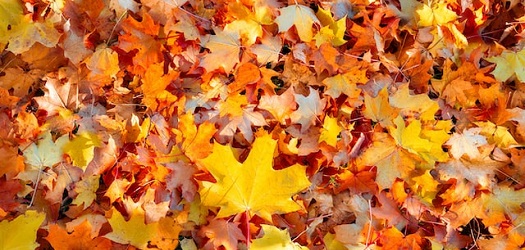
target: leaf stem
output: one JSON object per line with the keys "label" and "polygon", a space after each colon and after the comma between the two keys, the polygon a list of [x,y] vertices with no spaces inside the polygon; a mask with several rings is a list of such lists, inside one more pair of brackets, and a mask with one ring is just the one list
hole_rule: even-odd
{"label": "leaf stem", "polygon": [[251,239],[250,228],[249,222],[251,218],[250,219],[249,211],[245,211],[245,223],[246,237],[246,241],[247,249],[250,249],[250,243]]}

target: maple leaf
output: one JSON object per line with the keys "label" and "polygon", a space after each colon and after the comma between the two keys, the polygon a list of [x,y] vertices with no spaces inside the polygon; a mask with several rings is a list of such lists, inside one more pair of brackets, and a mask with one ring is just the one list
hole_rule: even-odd
{"label": "maple leaf", "polygon": [[210,144],[210,140],[213,136],[217,130],[212,122],[204,122],[199,125],[195,124],[194,117],[191,113],[187,113],[179,116],[179,128],[185,140],[182,143],[181,148],[185,154],[188,158],[194,161],[205,157],[209,155],[212,150],[212,145]]}
{"label": "maple leaf", "polygon": [[503,186],[498,185],[493,188],[491,193],[487,194],[482,197],[484,201],[483,208],[486,214],[487,215],[482,217],[483,221],[487,226],[495,224],[505,220],[509,217],[513,218],[520,214],[524,212],[522,205],[525,201],[525,189],[515,190],[511,187]]}
{"label": "maple leaf", "polygon": [[286,120],[295,109],[297,105],[295,99],[293,88],[289,88],[279,95],[266,94],[261,96],[258,106],[258,108],[268,110],[278,122],[284,124]]}
{"label": "maple leaf", "polygon": [[494,177],[494,172],[497,168],[505,164],[491,159],[485,155],[478,158],[472,162],[461,159],[457,160],[450,160],[444,163],[440,163],[436,168],[442,180],[448,180],[452,178],[459,180],[465,179],[469,181],[475,185],[479,185],[482,187],[489,187]]}
{"label": "maple leaf", "polygon": [[309,86],[309,93],[306,97],[300,94],[294,94],[297,103],[299,107],[296,111],[291,114],[291,118],[293,122],[301,124],[301,132],[305,132],[308,128],[318,120],[317,116],[321,114],[326,104],[326,100],[321,100],[318,91]]}
{"label": "maple leaf", "polygon": [[[149,14],[144,12],[142,16],[142,20],[140,22],[136,20],[130,15],[123,21],[122,26],[123,30],[127,33],[118,37],[119,41],[118,47],[127,52],[137,50],[137,54],[133,58],[134,66],[140,68],[146,68],[155,63],[160,63],[163,59],[162,52],[163,50],[162,43],[156,39],[160,31],[160,25],[155,23],[153,19]],[[142,73],[142,69],[138,71]]]}
{"label": "maple leaf", "polygon": [[157,233],[158,223],[145,224],[145,219],[144,214],[137,209],[130,215],[130,218],[127,222],[119,211],[112,207],[111,212],[111,216],[108,221],[113,231],[103,236],[115,242],[123,244],[129,244],[138,248],[145,249],[149,242]]}
{"label": "maple leaf", "polygon": [[323,241],[325,242],[325,246],[327,249],[336,250],[344,250],[348,249],[344,244],[336,239],[336,235],[331,233],[328,233],[324,236]]}
{"label": "maple leaf", "polygon": [[[273,157],[276,147],[277,141],[273,140],[270,135],[265,134],[256,138],[248,156],[243,163],[238,162],[229,146],[225,146],[215,143],[213,149],[213,153],[199,162],[210,172],[218,183],[203,181],[199,190],[203,204],[207,206],[217,206],[221,208],[216,217],[221,218],[247,211],[251,214],[256,214],[270,222],[272,213],[285,213],[300,210],[301,206],[293,201],[290,197],[310,185],[303,166],[296,164],[283,170],[276,170],[272,169]],[[265,184],[272,182],[271,187]]]}
{"label": "maple leaf", "polygon": [[421,246],[425,245],[424,240],[419,234],[413,234],[405,235],[396,227],[390,227],[382,231],[381,237],[378,240],[378,245],[380,244],[385,249],[422,249]]}
{"label": "maple leaf", "polygon": [[373,141],[372,146],[366,149],[359,157],[357,163],[358,165],[371,166],[377,166],[377,175],[375,180],[379,186],[379,190],[386,188],[391,188],[396,178],[406,179],[410,177],[411,173],[415,168],[416,166],[421,160],[416,158],[405,150],[397,148],[396,141],[385,133],[375,133],[373,136]]}
{"label": "maple leaf", "polygon": [[450,138],[445,144],[451,146],[450,152],[454,158],[458,159],[465,154],[466,154],[472,159],[478,158],[481,155],[477,147],[487,144],[487,141],[485,137],[478,134],[481,132],[481,128],[469,128],[471,129],[464,130],[462,134],[454,133]]}
{"label": "maple leaf", "polygon": [[0,159],[4,159],[4,162],[2,168],[0,168],[0,176],[3,176],[5,174],[8,179],[9,179],[15,176],[20,172],[24,170],[24,159],[22,156],[18,155],[18,149],[15,147],[10,147],[6,145],[2,146],[4,147],[0,147]]}
{"label": "maple leaf", "polygon": [[261,66],[269,62],[273,63],[278,61],[280,53],[282,46],[282,42],[279,37],[269,36],[264,36],[261,40],[261,44],[255,44],[250,47],[250,51],[257,56],[257,61]]}
{"label": "maple leaf", "polygon": [[371,171],[361,171],[357,173],[353,173],[352,171],[347,170],[342,173],[337,175],[338,184],[335,190],[336,193],[342,192],[344,190],[349,189],[352,194],[359,194],[367,192],[374,193],[377,189],[377,185],[375,181],[376,174]]}
{"label": "maple leaf", "polygon": [[72,158],[73,164],[85,170],[87,166],[91,161],[94,157],[94,148],[102,145],[102,143],[97,134],[88,132],[78,133],[75,138],[67,143],[63,147],[63,152],[67,154]]}
{"label": "maple leaf", "polygon": [[253,20],[235,20],[232,22],[227,24],[224,28],[224,32],[233,33],[238,33],[240,36],[242,44],[247,47],[253,45],[257,39],[257,38],[262,37],[263,33],[262,28],[260,24]]}
{"label": "maple leaf", "polygon": [[67,230],[56,224],[51,224],[49,227],[49,233],[46,239],[51,245],[55,249],[60,250],[77,249],[75,248],[88,249],[103,248],[107,249],[112,247],[111,241],[107,239],[102,237],[98,237],[92,238],[91,235],[92,226],[88,220],[84,220],[83,222],[75,227],[72,232],[68,232]]}
{"label": "maple leaf", "polygon": [[142,204],[141,206],[145,212],[145,222],[148,224],[155,222],[160,222],[158,221],[166,217],[166,215],[169,209],[169,201],[164,200],[160,201],[156,200],[157,193],[156,189],[148,188],[143,196],[142,196],[137,204]]}
{"label": "maple leaf", "polygon": [[[27,51],[37,42],[47,47],[54,47],[58,42],[61,35],[54,27],[55,21],[51,18],[45,19],[44,22],[33,22],[31,15],[26,15],[15,21],[13,24],[10,24],[11,27],[7,33],[7,37],[6,37],[0,41],[2,44],[6,38],[9,43],[7,49],[8,50],[16,54],[20,54]],[[16,14],[17,6],[14,9]],[[58,16],[55,20],[60,19]]]}
{"label": "maple leaf", "polygon": [[65,110],[75,110],[79,108],[80,102],[86,94],[79,94],[78,85],[74,84],[70,82],[62,83],[61,80],[50,76],[43,78],[46,82],[44,90],[44,96],[34,97],[35,101],[39,104],[39,108],[47,111],[49,116],[52,116],[61,112],[61,110],[64,115]]}
{"label": "maple leaf", "polygon": [[206,237],[210,239],[205,246],[211,249],[217,249],[222,246],[226,249],[229,250],[237,249],[237,245],[238,241],[244,239],[243,233],[239,228],[240,223],[236,222],[229,222],[225,220],[220,219],[216,219],[211,221],[209,225],[203,227],[201,231]]}
{"label": "maple leaf", "polygon": [[353,70],[357,71],[355,75],[352,71],[345,74],[339,74],[333,77],[329,77],[324,79],[323,84],[328,87],[324,93],[334,98],[338,98],[341,94],[345,94],[350,100],[358,100],[362,89],[357,88],[357,83],[364,83],[367,81],[366,76],[366,71],[362,71],[353,67]]}
{"label": "maple leaf", "polygon": [[21,185],[20,181],[16,180],[10,180],[6,178],[8,180],[4,180],[2,176],[0,179],[0,217],[3,217],[2,213],[9,211],[16,208],[20,205],[17,201],[16,198],[18,192],[22,190],[23,186]]}
{"label": "maple leaf", "polygon": [[408,224],[408,219],[404,217],[395,201],[390,198],[387,193],[382,191],[376,196],[378,199],[378,201],[381,206],[378,206],[372,209],[372,215],[378,218],[383,219],[388,221],[387,225],[392,226],[398,227],[402,228]]}
{"label": "maple leaf", "polygon": [[[239,40],[241,37],[239,33],[225,30],[215,30],[216,35],[212,35],[209,40],[202,45],[209,49],[211,53],[204,55],[200,63],[200,65],[208,72],[218,69],[222,67],[225,72],[231,72],[232,70],[239,61],[239,56],[240,52],[241,44]],[[227,61],[223,59],[228,58]]]}
{"label": "maple leaf", "polygon": [[3,18],[0,22],[0,44],[6,45],[10,41],[11,37],[9,36],[10,30],[9,26],[17,24],[22,21],[23,15],[23,6],[20,1],[16,0],[7,0],[0,3],[0,14]]}
{"label": "maple leaf", "polygon": [[42,75],[42,70],[36,69],[31,70],[27,72],[22,69],[17,67],[18,68],[8,68],[4,70],[5,76],[0,76],[0,86],[8,90],[12,88],[13,90],[13,95],[19,97],[23,97],[27,95],[29,91],[32,86]]}
{"label": "maple leaf", "polygon": [[445,130],[441,130],[427,131],[427,135],[425,135],[425,130],[422,130],[422,125],[419,120],[415,120],[406,126],[404,120],[399,116],[393,121],[397,128],[390,127],[389,129],[390,133],[396,141],[396,143],[406,149],[410,152],[416,154],[433,166],[436,161],[445,162],[448,158],[448,154],[442,150],[442,146],[449,138],[449,136]]}
{"label": "maple leaf", "polygon": [[521,69],[525,68],[525,50],[521,50],[518,52],[516,52],[505,50],[499,56],[495,56],[486,58],[486,60],[495,64],[496,65],[495,69],[492,73],[497,80],[502,82],[506,81],[514,75],[515,75],[518,80],[525,83],[525,72]]}
{"label": "maple leaf", "polygon": [[[111,203],[112,203],[118,200],[123,200],[124,198],[124,194],[127,190],[129,187],[131,183],[127,180],[126,179],[120,180],[122,179],[115,179],[109,186],[106,191],[104,195],[105,196],[109,198]],[[84,192],[88,191],[89,190],[84,190]]]}
{"label": "maple leaf", "polygon": [[81,181],[76,182],[74,187],[74,191],[78,194],[72,202],[72,204],[81,205],[83,204],[84,209],[88,207],[92,204],[96,197],[96,192],[99,188],[99,184],[100,176],[95,175],[91,176],[84,177]]}
{"label": "maple leaf", "polygon": [[164,107],[162,104],[163,102],[172,103],[176,103],[177,97],[172,94],[168,91],[166,89],[174,79],[178,78],[178,73],[171,71],[167,74],[164,74],[164,68],[163,64],[156,63],[150,65],[144,76],[143,80],[143,84],[141,86],[144,96],[142,102],[148,107],[153,110],[158,110]]}
{"label": "maple leaf", "polygon": [[430,173],[430,170],[426,170],[425,173],[419,176],[413,177],[412,180],[414,183],[412,186],[413,189],[418,195],[422,201],[427,202],[424,204],[431,204],[435,197],[438,191],[438,186],[439,184]]}
{"label": "maple leaf", "polygon": [[474,86],[470,82],[462,80],[457,79],[452,81],[447,85],[443,91],[443,95],[446,99],[450,106],[454,106],[459,104],[466,108],[467,107],[471,107],[475,106],[475,103],[478,98],[476,98],[478,95]]}
{"label": "maple leaf", "polygon": [[335,147],[337,142],[337,138],[339,134],[343,129],[343,128],[339,126],[337,118],[333,118],[328,116],[326,116],[324,120],[323,127],[321,130],[321,133],[318,142],[325,142],[329,145]]}
{"label": "maple leaf", "polygon": [[303,5],[295,4],[280,9],[280,14],[274,21],[278,24],[279,32],[285,32],[289,30],[292,26],[295,26],[300,39],[305,42],[310,42],[313,36],[312,27],[313,24],[320,24],[319,20],[313,11],[313,10]]}
{"label": "maple leaf", "polygon": [[220,137],[232,138],[238,129],[247,141],[252,141],[253,137],[252,126],[264,126],[268,124],[260,112],[254,111],[255,105],[247,105],[243,110],[242,108],[242,113],[229,119],[228,120],[227,124],[223,125],[219,133]]}
{"label": "maple leaf", "polygon": [[68,138],[65,136],[61,137],[54,142],[52,138],[51,132],[47,132],[39,137],[38,144],[34,143],[30,144],[26,149],[22,148],[24,153],[25,162],[32,166],[41,168],[46,166],[50,167],[62,161],[62,156],[63,152],[62,149],[64,144],[68,142]]}
{"label": "maple leaf", "polygon": [[118,54],[104,44],[97,47],[96,51],[86,60],[86,66],[91,70],[90,74],[105,76],[109,76],[116,79],[116,74],[120,71]]}
{"label": "maple leaf", "polygon": [[117,153],[116,155],[117,150],[116,146],[115,141],[112,137],[109,137],[108,141],[104,143],[99,147],[95,147],[94,154],[93,158],[84,171],[85,175],[96,175],[100,174],[104,172],[112,166],[113,166],[117,159]]}
{"label": "maple leaf", "polygon": [[[327,43],[321,45],[317,51],[313,52],[312,58],[314,62],[314,67],[317,74],[320,75],[325,71],[330,75],[334,74],[339,68],[339,63],[337,62],[340,52],[329,44]],[[359,77],[356,76],[356,82],[360,81]],[[350,76],[353,72],[349,71],[347,75]],[[355,71],[359,72],[358,70]]]}
{"label": "maple leaf", "polygon": [[318,47],[324,43],[330,43],[334,46],[340,46],[347,42],[343,39],[346,29],[346,16],[344,16],[337,21],[334,20],[330,11],[331,10],[326,10],[320,7],[316,14],[320,22],[323,27],[320,30],[314,37],[316,41],[316,46]]}
{"label": "maple leaf", "polygon": [[261,249],[259,250],[268,249],[299,249],[304,250],[309,249],[297,243],[292,241],[289,234],[287,230],[281,230],[275,226],[263,224],[262,223],[261,228],[264,233],[263,237],[254,240],[251,245],[251,249],[256,250]]}
{"label": "maple leaf", "polygon": [[46,217],[44,213],[40,213],[32,210],[27,210],[24,214],[17,217],[11,221],[6,220],[0,221],[0,234],[5,237],[0,237],[0,248],[5,249],[35,249],[40,245],[36,242],[37,236],[37,231],[41,225],[44,221]]}
{"label": "maple leaf", "polygon": [[414,22],[415,21],[414,16],[416,14],[416,10],[417,10],[422,7],[423,4],[415,0],[400,0],[400,5],[401,9],[399,9],[393,4],[388,4],[388,8],[394,11],[396,15],[397,15],[410,24]]}
{"label": "maple leaf", "polygon": [[8,90],[2,87],[0,87],[0,108],[5,109],[3,108],[12,109],[16,106],[16,104],[19,100],[19,98],[14,96],[11,96]]}
{"label": "maple leaf", "polygon": [[498,126],[489,121],[485,122],[475,122],[475,124],[481,128],[480,134],[484,136],[488,139],[488,143],[495,143],[497,147],[504,148],[508,148],[514,145],[518,144],[510,132],[509,132],[507,127],[503,126]]}
{"label": "maple leaf", "polygon": [[388,92],[387,88],[383,88],[376,97],[372,97],[365,92],[364,97],[364,103],[366,108],[363,112],[364,117],[380,123],[384,127],[392,126],[394,118],[397,116],[398,111],[389,104],[388,99]]}
{"label": "maple leaf", "polygon": [[179,244],[179,234],[183,228],[180,226],[175,218],[167,216],[162,218],[158,221],[158,226],[155,235],[151,238],[151,243],[156,246],[160,249],[176,249]]}
{"label": "maple leaf", "polygon": [[64,50],[64,56],[70,60],[74,65],[79,65],[84,59],[93,54],[93,51],[85,47],[83,43],[83,38],[75,33],[71,28],[71,24],[69,20],[64,24],[64,33],[65,37],[62,46]]}
{"label": "maple leaf", "polygon": [[[181,161],[174,162],[168,163],[167,162],[166,167],[171,171],[166,177],[166,184],[170,191],[180,187],[182,193],[182,197],[183,197],[190,202],[194,200],[194,197],[197,192],[197,184],[192,180],[192,176],[197,173],[196,167],[192,164],[185,163]],[[174,191],[171,196],[175,195]]]}
{"label": "maple leaf", "polygon": [[447,2],[432,2],[431,6],[425,4],[421,5],[421,8],[417,9],[416,12],[419,16],[418,25],[423,27],[427,26],[438,25],[443,25],[456,20],[457,16],[455,12],[447,8]]}
{"label": "maple leaf", "polygon": [[418,117],[423,120],[434,120],[434,115],[439,109],[438,103],[430,99],[427,94],[411,95],[408,83],[400,86],[394,94],[389,97],[389,101],[392,106],[401,109],[401,114],[407,117]]}

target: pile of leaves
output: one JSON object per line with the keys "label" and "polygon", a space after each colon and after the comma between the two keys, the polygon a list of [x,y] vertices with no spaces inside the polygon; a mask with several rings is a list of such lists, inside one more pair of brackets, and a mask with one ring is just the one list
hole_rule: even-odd
{"label": "pile of leaves", "polygon": [[140,248],[178,249],[383,249],[516,249],[525,247],[525,49],[525,9],[522,1],[510,0],[433,1],[399,0],[310,1],[216,0],[4,0],[0,2],[0,204],[0,249]]}

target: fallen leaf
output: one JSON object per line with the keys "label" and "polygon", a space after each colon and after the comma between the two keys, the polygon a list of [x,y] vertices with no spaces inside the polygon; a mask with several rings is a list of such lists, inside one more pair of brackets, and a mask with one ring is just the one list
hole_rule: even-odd
{"label": "fallen leaf", "polygon": [[72,140],[71,140],[64,145],[62,150],[71,157],[74,165],[79,167],[85,170],[88,164],[93,160],[94,156],[94,148],[103,145],[97,134],[88,132],[84,132],[79,134]]}
{"label": "fallen leaf", "polygon": [[301,124],[301,132],[305,132],[311,125],[315,124],[318,119],[317,116],[321,114],[326,104],[326,101],[320,99],[319,94],[316,90],[310,87],[309,89],[310,91],[307,97],[300,94],[294,94],[297,103],[299,107],[296,111],[291,114],[291,118],[293,122]]}
{"label": "fallen leaf", "polygon": [[143,249],[147,247],[148,243],[157,233],[158,227],[158,223],[145,224],[145,219],[144,214],[137,210],[136,210],[130,215],[130,219],[126,221],[120,212],[113,207],[111,210],[111,216],[108,220],[112,230],[111,232],[103,236],[104,237],[115,242],[123,244],[129,244],[135,247]]}
{"label": "fallen leaf", "polygon": [[90,234],[92,226],[86,219],[84,222],[74,227],[73,231],[69,232],[67,230],[56,224],[49,225],[49,233],[46,239],[51,245],[54,249],[59,250],[78,249],[76,248],[86,249],[90,249],[103,248],[107,249],[112,247],[111,241],[107,239],[102,237],[98,237],[92,238]]}
{"label": "fallen leaf", "polygon": [[315,24],[319,25],[321,23],[313,11],[313,10],[303,5],[295,4],[280,9],[280,14],[274,21],[278,24],[279,28],[279,32],[285,32],[289,30],[292,26],[295,26],[300,39],[305,42],[309,42],[313,39],[312,25]]}
{"label": "fallen leaf", "polygon": [[[210,53],[204,55],[200,63],[201,66],[206,69],[207,73],[215,70],[221,68],[226,72],[231,72],[237,63],[239,63],[239,58],[241,50],[240,36],[241,35],[237,32],[222,30],[215,31],[216,35],[212,35],[209,40],[203,46],[209,49]],[[223,59],[228,58],[228,61]]]}
{"label": "fallen leaf", "polygon": [[518,52],[509,51],[505,50],[501,55],[492,57],[486,58],[486,60],[495,64],[496,66],[495,70],[492,73],[497,80],[503,82],[507,81],[510,78],[515,75],[518,80],[525,83],[525,72],[519,69],[525,68],[525,50],[521,50]]}
{"label": "fallen leaf", "polygon": [[287,230],[281,230],[275,226],[263,224],[262,223],[261,228],[264,233],[263,237],[254,240],[251,245],[251,249],[256,250],[261,249],[299,249],[304,250],[309,249],[297,243],[292,241],[289,234]]}
{"label": "fallen leaf", "polygon": [[203,227],[201,231],[206,237],[210,239],[206,244],[205,247],[208,247],[210,249],[217,249],[222,246],[227,250],[237,249],[238,245],[238,241],[245,238],[242,232],[239,227],[239,223],[231,222],[224,220],[220,219],[216,219],[211,221],[209,225]]}
{"label": "fallen leaf", "polygon": [[[238,162],[229,146],[225,146],[215,143],[212,154],[199,162],[214,176],[218,183],[203,181],[199,191],[203,205],[221,207],[216,217],[221,218],[248,211],[251,215],[257,215],[270,222],[272,213],[286,213],[300,210],[301,206],[292,200],[292,196],[310,185],[303,166],[297,164],[282,170],[273,170],[273,155],[275,151],[277,142],[267,134],[256,138],[247,159],[242,163]],[[269,182],[274,183],[270,186],[265,185]]]}
{"label": "fallen leaf", "polygon": [[41,213],[31,210],[27,210],[24,214],[20,215],[11,221],[6,220],[0,221],[0,234],[5,237],[0,237],[0,248],[5,249],[35,249],[39,247],[39,244],[36,242],[37,238],[37,231],[46,218],[45,214]]}
{"label": "fallen leaf", "polygon": [[479,134],[481,132],[481,128],[469,128],[471,129],[464,130],[462,134],[454,133],[445,144],[451,146],[450,152],[455,159],[460,159],[465,153],[472,159],[477,159],[480,155],[478,148],[480,146],[486,145],[487,141],[485,137]]}
{"label": "fallen leaf", "polygon": [[333,118],[328,116],[326,116],[324,120],[323,128],[321,129],[321,133],[318,141],[319,143],[324,142],[333,147],[335,147],[338,140],[339,133],[343,130],[343,128],[339,126],[337,118]]}

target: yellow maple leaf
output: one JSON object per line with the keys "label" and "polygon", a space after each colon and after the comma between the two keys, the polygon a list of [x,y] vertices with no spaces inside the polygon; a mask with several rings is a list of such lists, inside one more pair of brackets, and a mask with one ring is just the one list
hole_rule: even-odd
{"label": "yellow maple leaf", "polygon": [[2,17],[0,20],[0,44],[4,44],[4,45],[8,43],[10,39],[9,33],[11,29],[9,27],[20,23],[23,17],[23,11],[21,2],[17,0],[5,0],[0,2],[0,16]]}
{"label": "yellow maple leaf", "polygon": [[488,143],[495,143],[497,147],[504,148],[508,148],[513,145],[517,145],[518,144],[510,132],[509,132],[507,127],[503,126],[498,126],[488,120],[487,122],[474,122],[477,126],[481,127],[481,132],[479,133],[487,138]]}
{"label": "yellow maple leaf", "polygon": [[311,42],[313,35],[312,26],[315,22],[315,24],[320,24],[319,20],[311,8],[302,5],[295,4],[280,9],[280,15],[275,19],[275,23],[277,23],[279,28],[279,32],[285,32],[289,30],[292,26],[295,26],[300,39],[305,42]]}
{"label": "yellow maple leaf", "polygon": [[426,202],[427,205],[431,204],[435,197],[438,192],[438,188],[439,182],[436,181],[430,173],[430,170],[426,170],[424,174],[417,176],[411,179],[415,182],[412,186],[412,188],[422,199],[422,201]]}
{"label": "yellow maple leaf", "polygon": [[431,5],[423,5],[415,11],[419,15],[418,25],[423,27],[435,25],[442,25],[456,20],[457,16],[455,12],[447,8],[447,3],[443,2],[436,2]]}
{"label": "yellow maple leaf", "polygon": [[63,146],[63,151],[70,156],[73,162],[73,165],[77,166],[85,170],[89,162],[93,159],[94,155],[94,151],[95,147],[101,146],[102,143],[97,134],[89,132],[84,132],[79,134],[72,140]]}
{"label": "yellow maple leaf", "polygon": [[232,95],[228,96],[226,100],[223,102],[219,104],[219,115],[222,117],[226,115],[230,115],[231,117],[235,117],[242,116],[244,111],[243,107],[248,104],[248,103],[247,99],[245,95],[237,94],[236,95]]}
{"label": "yellow maple leaf", "polygon": [[416,0],[401,0],[399,1],[400,5],[401,9],[400,9],[392,3],[391,3],[387,5],[389,9],[390,9],[397,15],[402,19],[410,24],[412,24],[414,20],[414,15],[416,14],[416,10],[423,4],[421,3]]}
{"label": "yellow maple leaf", "polygon": [[25,15],[18,24],[12,26],[7,35],[7,39],[10,43],[6,49],[16,54],[19,54],[27,51],[37,42],[47,47],[54,47],[58,42],[61,35],[54,27],[54,23],[53,18],[48,18],[43,22],[33,22],[31,15]]}
{"label": "yellow maple leaf", "polygon": [[162,217],[158,222],[158,228],[157,232],[153,238],[151,239],[151,243],[158,247],[160,249],[176,249],[179,242],[179,234],[182,229],[181,225],[178,224],[176,219],[172,217]]}
{"label": "yellow maple leaf", "polygon": [[252,244],[250,249],[255,250],[266,250],[281,249],[294,250],[292,249],[301,250],[307,250],[308,248],[301,245],[297,243],[292,241],[288,232],[286,229],[282,230],[272,225],[261,224],[261,225],[264,236],[260,238],[254,240]]}
{"label": "yellow maple leaf", "polygon": [[158,223],[145,224],[145,217],[143,213],[138,209],[133,210],[133,212],[130,216],[130,220],[126,221],[119,211],[112,207],[111,216],[108,220],[109,224],[111,225],[112,231],[104,236],[103,237],[107,238],[115,242],[123,244],[129,244],[138,248],[144,249],[147,247],[148,243],[158,232]]}
{"label": "yellow maple leaf", "polygon": [[493,57],[486,58],[486,60],[490,62],[495,63],[496,67],[492,73],[498,81],[504,82],[510,78],[515,75],[518,80],[525,83],[525,70],[523,70],[525,67],[525,50],[523,50],[516,52],[505,50],[501,55]]}
{"label": "yellow maple leaf", "polygon": [[447,153],[442,150],[442,145],[449,139],[450,135],[444,130],[438,130],[432,131],[426,130],[422,130],[422,125],[420,120],[414,120],[405,127],[405,122],[401,116],[398,116],[394,121],[395,127],[389,127],[389,132],[395,140],[397,144],[406,149],[410,152],[419,156],[432,166],[433,166],[436,161],[446,161],[449,157]]}
{"label": "yellow maple leaf", "polygon": [[227,24],[224,28],[224,32],[229,32],[238,33],[240,36],[242,44],[247,47],[253,45],[256,41],[258,37],[262,37],[263,34],[262,27],[260,24],[253,20],[235,20],[232,22]]}
{"label": "yellow maple leaf", "polygon": [[32,210],[28,210],[24,214],[19,216],[11,221],[4,220],[0,222],[0,235],[3,235],[0,238],[0,249],[36,249],[39,245],[36,241],[37,235],[37,231],[40,226],[46,217],[44,213],[39,213]]}
{"label": "yellow maple leaf", "polygon": [[343,94],[347,95],[350,99],[358,99],[362,89],[357,88],[356,83],[364,83],[367,81],[366,76],[366,71],[359,70],[358,68],[352,68],[352,71],[346,74],[339,74],[335,76],[326,78],[323,81],[323,85],[327,86],[327,90],[323,93],[330,96],[335,99],[336,98]]}
{"label": "yellow maple leaf", "polygon": [[96,175],[92,175],[84,178],[80,181],[76,182],[75,185],[74,191],[79,194],[77,196],[73,201],[72,204],[79,205],[83,205],[84,209],[90,206],[97,196],[96,193],[99,187],[99,182],[100,176]]}
{"label": "yellow maple leaf", "polygon": [[490,194],[484,194],[482,197],[484,201],[484,205],[483,208],[485,212],[486,216],[482,217],[483,221],[487,226],[496,224],[501,222],[507,220],[507,218],[514,218],[521,214],[525,211],[521,205],[525,199],[525,189],[517,190],[513,188],[505,186],[495,186]]}
{"label": "yellow maple leaf", "polygon": [[397,178],[404,179],[408,179],[418,163],[422,161],[418,156],[410,153],[405,149],[398,146],[392,137],[385,133],[374,133],[372,146],[366,149],[359,157],[356,165],[361,166],[377,166],[377,175],[375,180],[380,190],[387,188],[392,188],[392,185]]}
{"label": "yellow maple leaf", "polygon": [[329,145],[335,147],[337,142],[337,138],[339,134],[342,130],[338,123],[338,119],[327,116],[326,116],[324,120],[323,127],[321,130],[321,133],[318,142],[325,142]]}
{"label": "yellow maple leaf", "polygon": [[364,117],[365,117],[381,124],[381,126],[386,127],[393,125],[392,120],[397,116],[398,110],[391,106],[388,101],[388,97],[389,97],[387,88],[385,87],[380,91],[376,97],[372,97],[365,92],[364,98],[365,108],[363,112]]}
{"label": "yellow maple leaf", "polygon": [[302,207],[291,199],[293,195],[309,186],[310,182],[305,174],[305,167],[297,164],[281,170],[273,170],[273,157],[277,143],[270,135],[265,134],[256,138],[247,159],[242,163],[238,162],[231,148],[215,143],[213,147],[213,154],[198,162],[209,171],[217,181],[217,183],[203,181],[199,190],[203,205],[221,208],[216,217],[220,218],[248,211],[252,215],[257,214],[269,222],[273,213],[286,213],[300,210]]}
{"label": "yellow maple leaf", "polygon": [[320,7],[316,15],[319,19],[322,26],[324,26],[320,30],[314,37],[316,41],[316,46],[318,47],[322,44],[327,42],[331,44],[336,47],[342,45],[347,42],[343,39],[346,29],[346,16],[345,16],[337,21],[336,22],[333,18],[330,10],[325,10]]}
{"label": "yellow maple leaf", "polygon": [[25,148],[24,153],[25,162],[31,166],[40,167],[48,166],[50,167],[59,162],[62,161],[63,147],[68,141],[67,136],[62,137],[53,142],[51,133],[46,131],[39,139],[38,144],[34,143]]}
{"label": "yellow maple leaf", "polygon": [[[336,239],[336,234],[333,234],[329,232],[324,236],[323,240],[325,243],[325,245],[326,249],[337,250],[346,250],[349,248],[346,248],[344,244]],[[346,225],[350,225],[352,224],[348,224]]]}
{"label": "yellow maple leaf", "polygon": [[401,114],[406,117],[417,116],[422,120],[434,120],[435,113],[439,110],[439,106],[437,102],[430,99],[427,94],[422,94],[414,95],[410,94],[409,84],[407,83],[400,86],[394,94],[390,96],[389,101],[392,106],[401,109]]}

